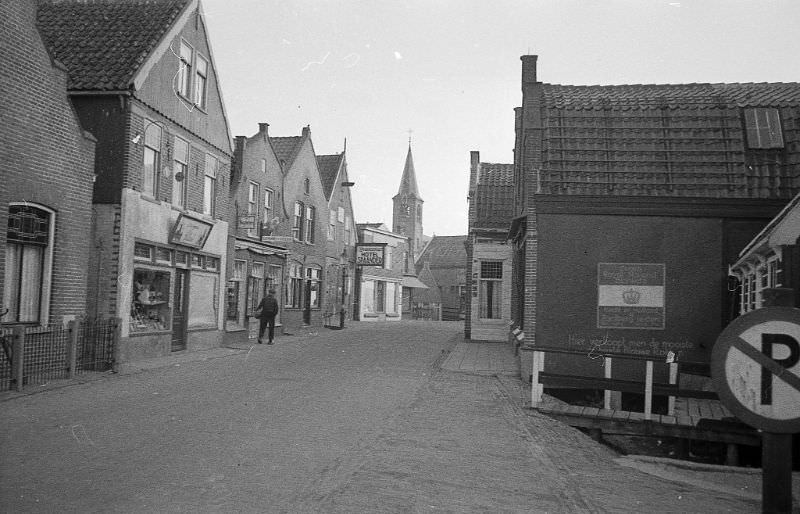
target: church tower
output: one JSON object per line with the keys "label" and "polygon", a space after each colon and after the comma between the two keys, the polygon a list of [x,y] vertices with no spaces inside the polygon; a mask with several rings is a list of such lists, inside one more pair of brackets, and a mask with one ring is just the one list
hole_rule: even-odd
{"label": "church tower", "polygon": [[409,255],[416,259],[421,251],[423,234],[422,221],[422,207],[423,201],[419,194],[413,161],[410,142],[398,194],[393,197],[393,232],[409,237]]}

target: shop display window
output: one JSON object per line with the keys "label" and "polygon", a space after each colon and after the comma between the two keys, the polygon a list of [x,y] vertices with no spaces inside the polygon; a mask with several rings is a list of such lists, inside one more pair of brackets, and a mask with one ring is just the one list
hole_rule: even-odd
{"label": "shop display window", "polygon": [[219,296],[218,289],[218,276],[204,273],[192,272],[190,280],[190,289],[191,293],[188,310],[189,315],[188,320],[188,328],[207,328],[217,326],[217,308]]}
{"label": "shop display window", "polygon": [[167,271],[159,271],[147,269],[134,269],[133,297],[131,307],[130,332],[139,332],[164,331],[170,330],[171,317],[170,292],[171,273]]}

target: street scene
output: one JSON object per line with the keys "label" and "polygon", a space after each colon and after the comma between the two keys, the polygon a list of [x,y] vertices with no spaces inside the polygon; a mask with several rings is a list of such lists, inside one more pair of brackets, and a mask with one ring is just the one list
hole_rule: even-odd
{"label": "street scene", "polygon": [[458,323],[408,322],[378,328],[365,322],[341,331],[278,338],[274,347],[255,344],[217,350],[197,361],[151,361],[128,374],[115,374],[16,397],[3,396],[0,405],[0,442],[3,448],[0,481],[3,512],[266,512],[272,513],[341,512],[529,512],[533,513],[612,512],[694,513],[759,512],[757,494],[732,495],[728,489],[757,485],[759,481],[732,474],[712,485],[714,472],[674,469],[669,480],[620,464],[616,453],[574,429],[525,408],[526,391],[515,372],[513,352],[501,342],[482,356],[466,350]]}
{"label": "street scene", "polygon": [[18,0],[0,2],[0,448],[0,512],[557,513],[800,513],[800,62],[795,53],[800,3],[715,0],[532,0],[524,2],[245,0]]}

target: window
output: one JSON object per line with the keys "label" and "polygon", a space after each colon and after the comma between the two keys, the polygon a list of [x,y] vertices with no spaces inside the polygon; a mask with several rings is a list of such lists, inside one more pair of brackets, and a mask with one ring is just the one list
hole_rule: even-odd
{"label": "window", "polygon": [[341,223],[345,221],[345,209],[342,207],[338,207],[337,212],[337,221]]}
{"label": "window", "polygon": [[784,145],[778,109],[774,108],[749,108],[744,110],[747,139],[748,148],[762,149],[777,148],[782,148]]}
{"label": "window", "polygon": [[313,267],[308,267],[306,270],[306,274],[309,284],[308,293],[309,291],[309,304],[312,309],[316,309],[320,308],[321,276],[322,271],[321,268]]}
{"label": "window", "polygon": [[310,179],[306,178],[304,181],[304,192],[307,194],[311,193],[310,192]]}
{"label": "window", "polygon": [[502,279],[502,261],[482,261],[480,270],[479,299],[480,311],[479,318],[497,319],[501,319]]}
{"label": "window", "polygon": [[345,245],[353,245],[354,243],[351,239],[351,220],[349,216],[346,216],[345,221],[344,229],[345,233],[344,240]]}
{"label": "window", "polygon": [[304,205],[300,202],[295,202],[293,223],[292,232],[293,239],[297,241],[301,241],[303,237],[303,221]]}
{"label": "window", "polygon": [[261,171],[262,173],[266,173],[266,159],[261,159]]}
{"label": "window", "polygon": [[[259,185],[250,181],[249,185],[248,202],[248,214],[253,215],[254,221],[257,221],[258,215],[258,206],[260,198],[259,189]],[[250,237],[257,237],[258,232],[254,222],[254,227],[247,230],[247,235]]]}
{"label": "window", "polygon": [[386,313],[397,313],[396,304],[396,290],[397,284],[390,282],[386,282]]}
{"label": "window", "polygon": [[46,322],[49,304],[52,262],[54,212],[29,204],[10,204],[9,209],[5,255],[5,267],[3,299],[2,307],[9,309],[2,321],[15,322]]}
{"label": "window", "polygon": [[382,281],[375,281],[375,300],[374,302],[375,312],[385,312],[386,296],[386,282]]}
{"label": "window", "polygon": [[219,300],[218,283],[219,279],[218,275],[205,272],[192,271],[190,278],[191,296],[188,306],[188,317],[187,324],[189,328],[208,328],[217,326],[218,314],[218,298]]}
{"label": "window", "polygon": [[262,236],[272,236],[278,223],[278,219],[273,217],[273,202],[274,192],[270,189],[265,189],[264,194],[263,213]]}
{"label": "window", "polygon": [[210,216],[214,216],[215,212],[217,175],[217,167],[218,163],[216,158],[210,154],[206,154],[205,171],[204,194],[203,213]]}
{"label": "window", "polygon": [[370,280],[366,280],[362,283],[361,288],[362,308],[364,313],[375,313],[375,297],[374,299],[375,283],[377,282]]}
{"label": "window", "polygon": [[195,104],[202,109],[205,110],[206,107],[207,91],[208,61],[203,57],[197,54],[195,84]]}
{"label": "window", "polygon": [[248,316],[252,316],[263,297],[264,289],[265,264],[263,263],[252,262],[251,271],[248,281],[248,299],[247,312]]}
{"label": "window", "polygon": [[174,164],[173,175],[172,204],[182,208],[185,206],[186,186],[186,181],[188,177],[189,149],[188,143],[179,137],[175,137],[174,150]]}
{"label": "window", "polygon": [[305,239],[306,243],[313,244],[315,241],[315,207],[306,207],[305,228]]}
{"label": "window", "polygon": [[387,245],[383,248],[385,248],[384,253],[384,269],[388,270],[392,269],[392,247],[388,245]]}
{"label": "window", "polygon": [[336,212],[332,210],[329,213],[328,236],[328,240],[334,240],[336,231]]}
{"label": "window", "polygon": [[300,308],[300,303],[303,280],[301,270],[301,265],[295,261],[288,264],[288,276],[289,280],[286,289],[286,299],[285,306],[291,308]]}
{"label": "window", "polygon": [[161,127],[152,121],[145,120],[146,128],[145,130],[144,155],[142,185],[142,192],[156,198],[159,192],[160,169]]}
{"label": "window", "polygon": [[182,41],[180,49],[180,60],[178,77],[178,90],[179,94],[186,98],[190,98],[191,65],[193,49],[187,43]]}
{"label": "window", "polygon": [[240,294],[241,284],[246,274],[247,262],[244,260],[235,260],[231,277],[227,284],[226,293],[226,319],[235,322],[239,322],[240,312]]}
{"label": "window", "polygon": [[129,326],[131,332],[141,332],[166,331],[171,329],[170,285],[171,279],[171,272],[140,268],[134,268],[131,309]]}

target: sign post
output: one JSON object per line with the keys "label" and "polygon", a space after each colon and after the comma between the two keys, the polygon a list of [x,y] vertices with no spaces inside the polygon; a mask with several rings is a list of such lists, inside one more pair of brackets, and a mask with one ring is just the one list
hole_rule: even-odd
{"label": "sign post", "polygon": [[[742,421],[762,431],[762,513],[790,513],[792,505],[792,434],[800,430],[800,310],[789,306],[769,306],[746,314],[732,321],[719,336],[712,352],[711,363],[712,378],[721,401]],[[764,290],[769,305],[793,305],[793,295],[787,295],[785,290]]]}

